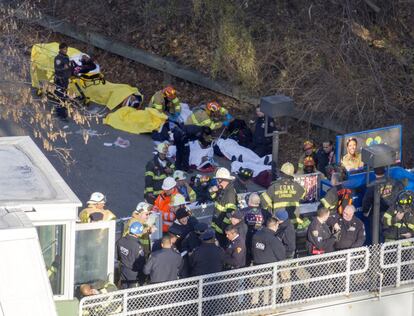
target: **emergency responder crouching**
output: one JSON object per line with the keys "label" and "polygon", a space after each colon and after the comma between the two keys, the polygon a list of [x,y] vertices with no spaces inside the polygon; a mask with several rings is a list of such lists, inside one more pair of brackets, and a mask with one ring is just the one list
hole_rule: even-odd
{"label": "emergency responder crouching", "polygon": [[102,215],[101,220],[104,221],[115,220],[116,216],[109,210],[105,209],[106,198],[105,195],[99,192],[95,192],[91,194],[89,201],[87,201],[88,207],[82,210],[79,215],[79,218],[82,223],[88,223],[92,221],[91,216],[94,217],[93,215],[97,213]]}
{"label": "emergency responder crouching", "polygon": [[153,204],[156,198],[161,192],[162,188],[162,184],[164,180],[168,176],[173,174],[175,167],[174,163],[167,158],[168,147],[168,143],[161,143],[156,147],[157,153],[146,165],[145,178],[145,182],[144,197],[148,203]]}
{"label": "emergency responder crouching", "polygon": [[214,200],[215,212],[213,216],[211,227],[215,230],[217,239],[221,247],[225,248],[227,241],[224,232],[226,226],[230,224],[229,215],[237,209],[237,195],[233,185],[234,176],[231,176],[229,171],[225,168],[219,168],[215,174],[215,178],[217,181],[217,185],[211,187],[209,190],[211,197]]}
{"label": "emergency responder crouching", "polygon": [[308,228],[307,241],[307,245],[308,253],[312,255],[316,255],[330,252],[334,251],[334,243],[338,240],[340,228],[336,222],[333,227],[335,234],[332,233],[330,229],[326,223],[330,215],[330,211],[321,204],[317,208],[317,215],[309,226]]}
{"label": "emergency responder crouching", "polygon": [[[383,233],[385,241],[389,241],[405,239],[409,238],[414,237],[414,207],[413,209],[414,194],[412,191],[404,190],[399,193],[394,207],[391,207],[388,211],[384,213],[382,221],[383,221]],[[405,245],[412,245],[408,241]]]}
{"label": "emergency responder crouching", "polygon": [[120,281],[122,289],[134,287],[138,285],[142,285],[145,278],[143,273],[143,269],[145,264],[145,256],[143,248],[139,241],[139,236],[143,233],[144,229],[143,224],[136,222],[131,224],[128,235],[119,239],[117,243],[117,248],[118,258],[120,265]]}
{"label": "emergency responder crouching", "polygon": [[190,256],[189,260],[191,271],[191,276],[197,276],[207,274],[215,273],[223,271],[224,265],[224,252],[222,248],[218,247],[215,243],[215,234],[213,230],[207,229],[201,236],[202,244],[197,248],[193,252]]}
{"label": "emergency responder crouching", "polygon": [[227,127],[233,119],[233,118],[224,107],[220,106],[220,104],[215,101],[211,101],[205,106],[198,107],[193,109],[192,113],[187,119],[184,125],[189,125],[206,126],[213,130],[219,129],[223,125]]}
{"label": "emergency responder crouching", "polygon": [[196,193],[186,181],[187,179],[187,175],[184,171],[178,170],[176,170],[173,175],[174,178],[177,183],[177,188],[178,192],[184,196],[186,201],[189,202],[195,202],[197,198]]}
{"label": "emergency responder crouching", "polygon": [[356,210],[353,205],[347,205],[343,211],[342,216],[338,216],[336,222],[339,226],[339,236],[334,246],[335,250],[341,250],[360,247],[364,245],[365,239],[365,230],[363,222],[358,218],[354,214]]}
{"label": "emergency responder crouching", "polygon": [[124,226],[123,235],[124,236],[128,235],[130,227],[132,223],[137,222],[141,223],[144,227],[143,232],[139,237],[140,244],[141,244],[144,250],[145,256],[147,259],[150,254],[151,250],[150,239],[150,235],[158,229],[153,225],[148,225],[148,220],[152,210],[152,205],[145,202],[141,202],[137,204],[136,209],[132,213],[131,217]]}
{"label": "emergency responder crouching", "polygon": [[143,270],[146,275],[150,275],[150,283],[158,283],[176,280],[178,279],[180,269],[182,265],[182,258],[180,254],[171,246],[173,246],[170,235],[167,235],[162,238],[161,243],[162,249],[154,252],[151,255]]}
{"label": "emergency responder crouching", "polygon": [[261,196],[263,208],[274,213],[280,209],[286,209],[293,224],[299,230],[304,229],[309,226],[310,221],[306,218],[300,218],[300,201],[305,195],[305,189],[293,179],[294,167],[291,163],[288,162],[283,164],[280,170],[281,172],[281,178],[273,182],[266,191]]}
{"label": "emergency responder crouching", "polygon": [[178,119],[178,117],[181,111],[181,107],[179,99],[177,98],[176,91],[173,86],[169,85],[162,90],[156,92],[151,98],[149,103],[149,107],[155,108],[162,113],[167,112],[167,114],[172,116],[174,119]]}

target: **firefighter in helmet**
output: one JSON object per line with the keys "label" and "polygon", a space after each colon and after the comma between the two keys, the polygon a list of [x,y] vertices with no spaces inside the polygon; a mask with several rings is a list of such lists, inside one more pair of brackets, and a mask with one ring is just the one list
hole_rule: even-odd
{"label": "firefighter in helmet", "polygon": [[193,109],[192,113],[184,124],[189,125],[206,126],[213,130],[219,129],[223,125],[227,127],[233,119],[233,118],[224,107],[222,107],[217,101],[212,101],[203,106]]}
{"label": "firefighter in helmet", "polygon": [[163,89],[156,92],[151,98],[148,106],[154,108],[163,113],[165,112],[169,115],[174,116],[178,116],[181,111],[180,102],[176,94],[176,91],[174,87],[169,85]]}

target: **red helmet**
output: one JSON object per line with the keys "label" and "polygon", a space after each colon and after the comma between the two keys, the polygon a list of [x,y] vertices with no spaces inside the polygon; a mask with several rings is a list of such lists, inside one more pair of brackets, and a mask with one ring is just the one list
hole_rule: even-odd
{"label": "red helmet", "polygon": [[304,166],[307,167],[313,167],[315,166],[315,162],[313,158],[311,156],[307,156],[306,158],[305,156],[304,162]]}
{"label": "red helmet", "polygon": [[311,149],[315,148],[314,147],[314,145],[312,141],[308,140],[304,142],[303,146],[303,150],[305,151]]}
{"label": "red helmet", "polygon": [[171,100],[176,98],[176,91],[173,86],[169,85],[167,86],[163,89],[163,93],[165,97]]}
{"label": "red helmet", "polygon": [[213,112],[218,112],[221,108],[221,107],[216,101],[213,101],[206,104],[208,105],[206,107],[208,111]]}

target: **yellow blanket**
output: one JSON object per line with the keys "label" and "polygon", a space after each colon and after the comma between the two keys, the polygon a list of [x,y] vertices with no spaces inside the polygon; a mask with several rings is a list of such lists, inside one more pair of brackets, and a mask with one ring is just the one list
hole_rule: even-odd
{"label": "yellow blanket", "polygon": [[166,121],[167,117],[165,114],[161,113],[157,110],[152,108],[145,108],[145,110],[137,110],[133,108],[129,107],[123,107],[113,113],[108,114],[104,120],[104,123],[109,125],[117,129],[136,134],[152,132],[154,130],[158,130],[161,125]]}

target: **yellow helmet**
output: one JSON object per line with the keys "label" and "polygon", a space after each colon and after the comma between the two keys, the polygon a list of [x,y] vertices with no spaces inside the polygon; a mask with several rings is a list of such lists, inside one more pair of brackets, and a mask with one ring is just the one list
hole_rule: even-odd
{"label": "yellow helmet", "polygon": [[280,169],[281,172],[287,175],[292,176],[293,176],[294,172],[294,167],[292,163],[288,162],[287,162],[285,163],[284,163]]}

